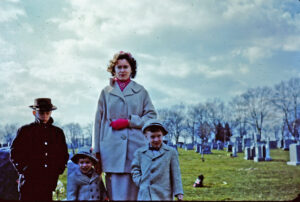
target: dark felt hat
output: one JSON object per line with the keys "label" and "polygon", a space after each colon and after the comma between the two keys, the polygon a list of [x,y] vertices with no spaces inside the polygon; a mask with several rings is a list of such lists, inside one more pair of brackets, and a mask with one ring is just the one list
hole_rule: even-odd
{"label": "dark felt hat", "polygon": [[49,111],[55,110],[58,108],[51,103],[51,99],[49,98],[38,98],[34,100],[34,105],[30,105],[29,107],[36,110]]}
{"label": "dark felt hat", "polygon": [[87,147],[81,147],[83,148],[79,148],[77,154],[74,155],[71,159],[73,162],[77,164],[79,159],[82,158],[86,158],[86,157],[90,158],[93,163],[95,164],[99,161],[98,160],[92,153],[91,149],[90,149]]}
{"label": "dark felt hat", "polygon": [[151,119],[147,121],[146,121],[142,129],[142,132],[145,133],[145,131],[147,128],[157,126],[155,127],[160,127],[163,133],[163,135],[166,135],[168,133],[167,129],[166,129],[161,121],[156,119]]}

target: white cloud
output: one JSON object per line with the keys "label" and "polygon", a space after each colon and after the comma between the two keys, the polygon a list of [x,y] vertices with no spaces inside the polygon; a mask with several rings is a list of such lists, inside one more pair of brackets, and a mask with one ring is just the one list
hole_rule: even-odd
{"label": "white cloud", "polygon": [[[26,14],[24,10],[20,8],[14,6],[5,2],[1,2],[0,7],[0,23],[12,21],[17,19],[22,16],[26,16]],[[19,1],[9,1],[8,2],[16,3]]]}
{"label": "white cloud", "polygon": [[271,57],[272,55],[271,51],[270,51],[267,49],[266,49],[259,47],[250,47],[245,50],[243,50],[243,56],[247,58],[250,62],[251,63],[253,63],[260,59],[265,58]]}
{"label": "white cloud", "polygon": [[[226,1],[168,0],[160,1],[146,0],[128,1],[106,0],[101,1],[85,0],[66,0],[67,4],[60,15],[56,15],[54,10],[42,19],[36,17],[30,10],[43,5],[37,1],[35,6],[30,5],[26,6],[26,11],[18,7],[18,1],[11,1],[0,6],[0,23],[7,25],[8,29],[0,35],[0,71],[5,77],[0,79],[1,88],[0,105],[11,104],[10,109],[15,115],[17,110],[30,104],[36,96],[51,96],[60,109],[54,114],[65,122],[69,116],[70,121],[93,120],[95,105],[101,89],[107,84],[110,74],[106,71],[106,67],[115,52],[122,50],[131,52],[138,62],[138,74],[136,80],[148,89],[154,103],[161,107],[182,102],[196,102],[216,96],[227,97],[239,93],[257,81],[256,69],[258,61],[264,64],[264,79],[260,79],[261,83],[275,82],[273,78],[279,79],[299,74],[298,65],[293,58],[293,52],[300,50],[299,28],[300,22],[299,14],[283,9],[286,3],[260,0],[251,1],[231,0]],[[284,74],[274,71],[283,60],[294,62],[288,66]],[[280,51],[284,52],[286,58],[281,59]],[[78,115],[74,115],[73,109],[79,109]],[[267,60],[271,58],[275,62],[271,64]],[[0,110],[1,118],[5,111]],[[296,68],[292,74],[290,68]],[[25,37],[18,40],[17,36]],[[39,27],[42,22],[43,30]],[[19,29],[15,29],[17,23]]]}
{"label": "white cloud", "polygon": [[286,39],[283,43],[283,50],[288,51],[300,51],[300,36],[298,35],[296,36],[291,36]]}

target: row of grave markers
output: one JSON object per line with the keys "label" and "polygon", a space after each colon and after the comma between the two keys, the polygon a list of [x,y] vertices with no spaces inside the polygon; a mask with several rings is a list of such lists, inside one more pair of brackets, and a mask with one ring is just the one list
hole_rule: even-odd
{"label": "row of grave markers", "polygon": [[272,161],[270,154],[270,149],[282,148],[284,150],[289,150],[290,156],[290,161],[286,163],[289,165],[300,165],[300,141],[291,140],[265,141],[260,141],[260,138],[256,138],[256,142],[249,138],[242,139],[238,137],[234,137],[232,141],[226,142],[224,143],[219,141],[201,144],[197,143],[193,144],[194,143],[188,144],[180,143],[176,145],[168,144],[168,145],[173,147],[177,150],[177,147],[182,148],[186,150],[193,150],[200,154],[211,154],[213,149],[222,150],[227,147],[227,152],[232,152],[231,157],[237,157],[237,153],[241,153],[244,152],[244,160],[253,160],[254,162],[267,161]]}

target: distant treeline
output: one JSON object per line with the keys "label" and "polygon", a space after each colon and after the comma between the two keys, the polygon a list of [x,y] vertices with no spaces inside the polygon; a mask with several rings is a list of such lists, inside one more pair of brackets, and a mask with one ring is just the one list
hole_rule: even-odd
{"label": "distant treeline", "polygon": [[[229,102],[226,103],[220,99],[216,98],[205,102],[192,105],[186,105],[182,104],[174,105],[168,108],[162,108],[158,109],[159,118],[163,120],[169,132],[168,138],[177,143],[180,136],[184,140],[191,139],[192,142],[198,137],[206,141],[212,136],[222,141],[228,140],[231,135],[236,135],[242,137],[246,135],[259,134],[262,138],[281,139],[288,137],[299,138],[300,122],[300,77],[292,78],[287,81],[282,81],[272,87],[264,87],[250,88],[245,92],[232,98]],[[76,148],[85,145],[91,145],[93,126],[93,122],[83,126],[78,123],[70,123],[61,126],[65,133],[68,144],[70,148]],[[5,143],[10,143],[13,139],[19,126],[14,123],[9,124],[0,125],[0,142]]]}

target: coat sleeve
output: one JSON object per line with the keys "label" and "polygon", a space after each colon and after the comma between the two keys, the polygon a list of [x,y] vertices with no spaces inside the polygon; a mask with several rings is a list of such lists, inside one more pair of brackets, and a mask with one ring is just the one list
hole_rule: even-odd
{"label": "coat sleeve", "polygon": [[60,131],[60,135],[59,135],[61,146],[59,147],[60,151],[59,153],[60,155],[60,161],[58,165],[59,171],[58,169],[59,174],[62,174],[64,171],[67,165],[67,162],[69,158],[68,148],[66,142],[65,136],[63,130],[59,129]]}
{"label": "coat sleeve", "polygon": [[94,129],[92,139],[92,143],[93,153],[97,153],[100,152],[100,148],[99,144],[100,140],[100,131],[103,114],[104,102],[105,104],[104,97],[104,92],[103,89],[98,100],[96,114],[95,113]]}
{"label": "coat sleeve", "polygon": [[149,95],[147,91],[147,90],[144,89],[143,92],[143,111],[142,116],[134,115],[130,115],[129,120],[130,118],[130,127],[132,128],[136,128],[141,129],[146,121],[150,119],[155,119],[157,116],[157,112],[156,112]]}
{"label": "coat sleeve", "polygon": [[78,196],[79,186],[76,182],[75,175],[71,174],[72,175],[68,178],[67,187],[67,200],[69,201],[73,201],[78,200]]}
{"label": "coat sleeve", "polygon": [[138,151],[137,150],[134,154],[134,156],[131,166],[131,173],[133,181],[136,185],[137,186],[139,187],[142,175],[140,163],[140,156]]}
{"label": "coat sleeve", "polygon": [[171,167],[171,179],[173,191],[173,193],[175,196],[179,194],[183,194],[183,190],[182,186],[181,175],[179,163],[178,156],[176,150],[172,150]]}
{"label": "coat sleeve", "polygon": [[28,165],[27,158],[28,160],[28,148],[31,148],[30,144],[29,146],[30,141],[29,137],[25,130],[27,129],[23,128],[18,129],[16,137],[13,141],[11,146],[10,149],[10,159],[15,168],[18,172],[19,174],[23,174],[26,169]]}

